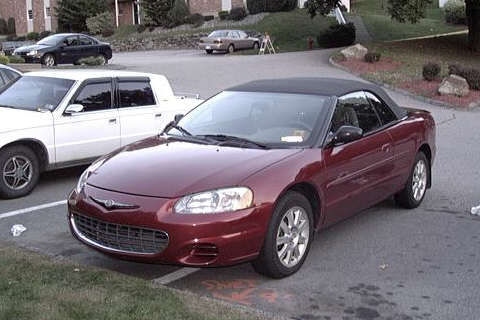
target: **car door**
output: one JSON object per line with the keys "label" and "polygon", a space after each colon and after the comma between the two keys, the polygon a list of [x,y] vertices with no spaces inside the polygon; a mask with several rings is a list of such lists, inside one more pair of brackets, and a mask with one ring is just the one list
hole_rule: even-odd
{"label": "car door", "polygon": [[83,106],[83,111],[71,114],[63,113],[55,122],[55,133],[56,155],[57,162],[62,163],[88,159],[93,159],[110,152],[120,147],[120,124],[118,110],[113,107],[113,83],[111,78],[104,78],[84,81],[68,104],[79,104]]}
{"label": "car door", "polygon": [[59,63],[73,63],[79,59],[80,57],[78,35],[73,35],[71,36],[67,36],[63,41],[60,47],[59,58],[58,64]]}
{"label": "car door", "polygon": [[325,148],[324,155],[326,170],[325,191],[327,220],[327,224],[334,223],[383,200],[391,194],[390,180],[394,169],[393,162],[393,156],[392,139],[388,131],[383,129],[377,113],[365,96],[364,92],[354,92],[338,99],[330,127],[332,134],[343,125],[359,127],[364,131],[364,135],[361,139],[341,145],[335,145]]}
{"label": "car door", "polygon": [[128,78],[117,78],[116,82],[117,90],[117,104],[119,112],[121,128],[121,146],[126,145],[144,138],[158,134],[173,117],[168,110],[159,105],[154,94],[148,77],[133,77]]}
{"label": "car door", "polygon": [[98,55],[98,51],[97,47],[94,43],[94,42],[91,38],[84,36],[79,36],[79,41],[78,54],[79,58],[82,58],[94,56]]}
{"label": "car door", "polygon": [[243,49],[249,49],[253,48],[253,41],[246,33],[242,31],[238,31],[238,33],[240,37]]}
{"label": "car door", "polygon": [[230,31],[228,35],[229,41],[234,45],[235,49],[241,49],[241,45],[238,33],[235,31]]}

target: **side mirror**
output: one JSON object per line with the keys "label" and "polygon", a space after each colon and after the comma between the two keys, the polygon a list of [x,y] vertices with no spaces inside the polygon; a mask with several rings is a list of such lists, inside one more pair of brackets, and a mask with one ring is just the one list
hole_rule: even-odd
{"label": "side mirror", "polygon": [[68,115],[76,114],[82,112],[84,110],[84,106],[80,104],[71,104],[66,108],[64,113]]}
{"label": "side mirror", "polygon": [[185,116],[182,114],[176,114],[174,118],[174,122],[177,123]]}
{"label": "side mirror", "polygon": [[328,144],[331,145],[342,144],[351,142],[359,139],[363,137],[363,131],[360,127],[350,126],[345,125],[340,127],[330,140]]}

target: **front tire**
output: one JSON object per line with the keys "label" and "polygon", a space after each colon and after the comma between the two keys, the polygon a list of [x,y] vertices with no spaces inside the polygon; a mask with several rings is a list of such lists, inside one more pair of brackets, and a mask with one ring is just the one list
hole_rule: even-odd
{"label": "front tire", "polygon": [[289,276],[298,271],[303,264],[308,254],[313,237],[314,226],[312,209],[309,201],[303,194],[291,191],[284,195],[278,202],[273,213],[262,249],[257,259],[252,263],[254,268],[259,273],[274,278],[281,278]]}
{"label": "front tire", "polygon": [[38,183],[40,172],[40,167],[38,158],[34,152],[29,148],[25,146],[13,146],[5,149],[0,153],[0,197],[10,199],[21,197],[30,193]]}
{"label": "front tire", "polygon": [[229,54],[231,54],[235,52],[235,48],[233,44],[230,44],[227,50]]}
{"label": "front tire", "polygon": [[52,54],[45,54],[42,59],[42,64],[47,67],[52,67],[56,65],[57,64],[55,56]]}
{"label": "front tire", "polygon": [[206,52],[208,54],[212,54],[213,52],[213,50],[209,49],[207,49]]}
{"label": "front tire", "polygon": [[430,182],[431,177],[430,164],[428,160],[423,152],[419,152],[416,156],[414,164],[410,175],[406,185],[404,189],[395,195],[395,200],[398,205],[404,208],[409,209],[413,209],[418,207],[422,202],[425,196],[427,188]]}

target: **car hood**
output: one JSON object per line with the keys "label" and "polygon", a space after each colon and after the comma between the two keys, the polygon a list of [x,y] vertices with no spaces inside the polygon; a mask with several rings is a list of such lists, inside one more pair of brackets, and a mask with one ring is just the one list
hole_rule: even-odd
{"label": "car hood", "polygon": [[254,173],[272,164],[302,151],[301,149],[280,149],[270,150],[227,147],[221,147],[213,145],[206,145],[180,141],[171,141],[161,138],[150,138],[123,148],[105,157],[102,165],[91,174],[87,181],[88,184],[96,187],[118,192],[144,196],[168,198],[175,198],[193,193],[225,187],[235,186]]}
{"label": "car hood", "polygon": [[27,52],[27,53],[33,50],[41,50],[49,47],[50,46],[42,45],[35,44],[33,45],[23,46],[16,49],[15,48],[15,53],[23,53]]}
{"label": "car hood", "polygon": [[3,133],[11,131],[29,129],[38,127],[49,126],[53,124],[53,118],[51,112],[43,112],[31,111],[16,109],[0,107],[0,133]]}

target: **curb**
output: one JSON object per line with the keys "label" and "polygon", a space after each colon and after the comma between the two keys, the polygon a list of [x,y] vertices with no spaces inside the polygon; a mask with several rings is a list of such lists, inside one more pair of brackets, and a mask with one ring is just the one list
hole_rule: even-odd
{"label": "curb", "polygon": [[333,60],[333,55],[329,59],[330,64],[335,67],[354,75],[361,77],[362,79],[375,84],[386,89],[405,95],[411,98],[420,102],[426,103],[437,106],[446,108],[453,109],[460,111],[470,111],[480,107],[480,102],[475,103],[471,106],[464,108],[453,105],[449,103],[440,101],[425,97],[414,94],[403,89],[398,88],[391,85],[370,79],[366,79],[361,75],[353,73],[347,68],[339,64]]}

